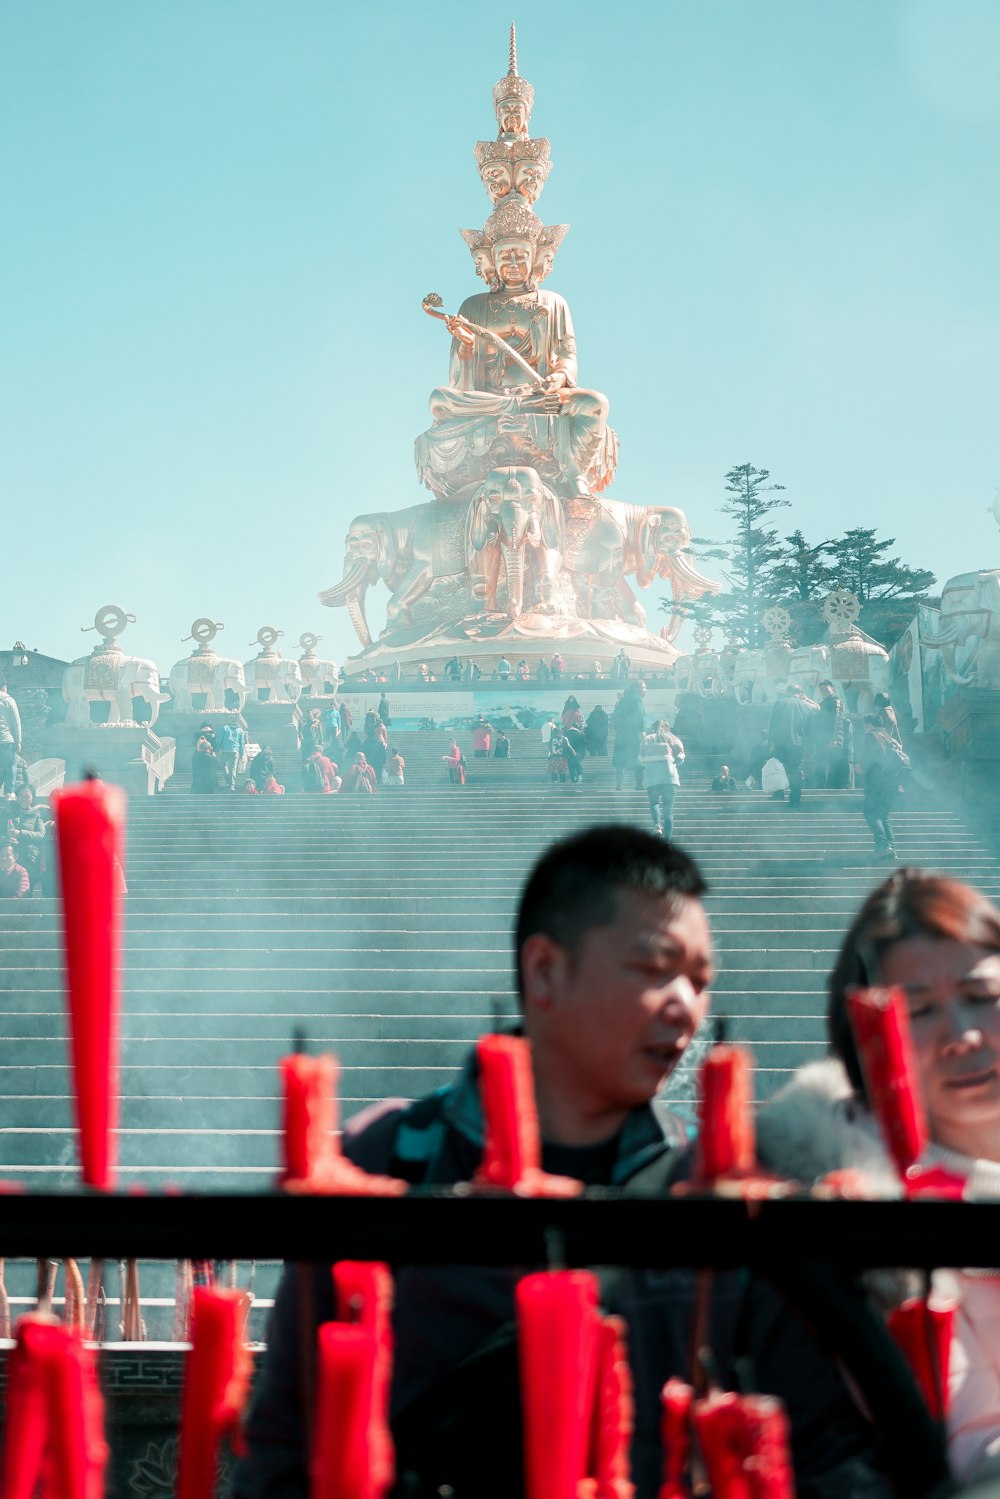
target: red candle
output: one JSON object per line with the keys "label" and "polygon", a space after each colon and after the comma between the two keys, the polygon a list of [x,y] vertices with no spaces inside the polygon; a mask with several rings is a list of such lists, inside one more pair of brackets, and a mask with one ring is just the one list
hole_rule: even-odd
{"label": "red candle", "polygon": [[568,1197],[582,1192],[582,1184],[571,1179],[544,1173],[541,1168],[541,1148],[530,1044],[522,1038],[505,1035],[486,1035],[476,1043],[480,1094],[484,1120],[484,1153],[474,1179],[477,1185],[513,1191],[523,1196]]}
{"label": "red candle", "polygon": [[34,1499],[40,1479],[42,1499],[102,1499],[108,1453],[103,1430],[103,1403],[97,1381],[94,1354],[71,1328],[43,1317],[23,1317],[17,1328],[17,1345],[10,1358],[4,1448],[0,1487],[5,1499]]}
{"label": "red candle", "polygon": [[528,1172],[540,1170],[539,1130],[529,1043],[522,1038],[504,1035],[488,1035],[480,1038],[476,1048],[485,1130],[484,1154],[476,1175],[477,1182],[511,1190],[516,1188]]}
{"label": "red candle", "polygon": [[217,1473],[218,1446],[223,1436],[234,1431],[243,1409],[249,1385],[250,1357],[244,1338],[249,1299],[245,1292],[194,1286],[191,1301],[191,1348],[186,1357],[179,1448],[177,1499],[212,1499]]}
{"label": "red candle", "polygon": [[689,1459],[691,1410],[694,1397],[693,1387],[674,1377],[666,1383],[661,1392],[661,1435],[664,1454],[663,1480],[657,1499],[690,1499],[690,1490],[685,1477]]}
{"label": "red candle", "polygon": [[846,1002],[865,1080],[869,1103],[878,1120],[886,1146],[901,1176],[917,1161],[928,1143],[928,1130],[917,1071],[905,994],[901,988],[856,988],[848,992]]}
{"label": "red candle", "polygon": [[365,1325],[334,1322],[320,1326],[318,1336],[316,1431],[312,1467],[311,1499],[381,1499],[390,1485],[392,1468],[380,1446],[384,1439],[377,1403],[378,1336]]}
{"label": "red candle", "polygon": [[375,1338],[375,1362],[373,1376],[372,1414],[370,1424],[371,1460],[374,1478],[387,1490],[395,1480],[395,1453],[389,1425],[389,1407],[393,1352],[393,1338],[391,1320],[394,1290],[392,1275],[387,1265],[377,1262],[339,1261],[332,1266],[337,1315],[341,1322],[360,1325]]}
{"label": "red candle", "polygon": [[633,1387],[627,1353],[627,1332],[625,1322],[619,1317],[606,1317],[598,1324],[596,1391],[592,1414],[590,1471],[595,1481],[595,1499],[632,1499],[634,1488],[630,1474],[630,1447],[634,1424]]}
{"label": "red candle", "polygon": [[912,1200],[927,1198],[957,1201],[963,1199],[968,1182],[967,1177],[938,1166],[924,1167],[914,1166],[907,1171],[904,1183],[904,1192],[907,1199]]}
{"label": "red candle", "polygon": [[753,1086],[752,1079],[753,1063],[751,1054],[745,1047],[717,1044],[707,1055],[702,1066],[700,1078],[698,1150],[696,1179],[699,1183],[712,1184],[719,1177],[752,1171],[755,1164],[755,1131],[752,1112]]}
{"label": "red candle", "polygon": [[768,1396],[741,1396],[731,1393],[717,1393],[693,1404],[694,1426],[710,1482],[713,1499],[794,1499],[793,1472],[789,1455],[787,1418],[780,1402]]}
{"label": "red candle", "polygon": [[740,1401],[743,1426],[743,1469],[748,1480],[751,1499],[795,1499],[793,1468],[790,1456],[788,1420],[782,1403],[771,1396],[743,1396]]}
{"label": "red candle", "polygon": [[525,1450],[526,1499],[577,1499],[577,1485],[585,1478],[593,1404],[599,1322],[597,1280],[589,1271],[540,1272],[523,1277],[516,1286],[516,1314]]}
{"label": "red candle", "polygon": [[947,1414],[949,1401],[949,1383],[951,1352],[957,1308],[955,1301],[941,1299],[932,1303],[920,1297],[906,1300],[889,1314],[888,1323],[891,1333],[906,1357],[931,1415],[938,1420],[943,1420]]}
{"label": "red candle", "polygon": [[312,1056],[297,1054],[281,1059],[283,1094],[283,1130],[285,1169],[279,1180],[289,1191],[334,1195],[400,1195],[408,1189],[405,1182],[386,1176],[369,1174],[346,1159],[342,1154],[336,1132],[339,1124],[339,1111],[336,1087],[339,1074],[338,1064],[332,1055]]}
{"label": "red candle", "polygon": [[0,1493],[7,1499],[34,1499],[41,1471],[47,1432],[47,1413],[42,1373],[29,1331],[33,1318],[24,1317],[16,1329],[16,1343],[8,1358],[6,1405],[2,1459],[0,1466]]}
{"label": "red candle", "polygon": [[123,861],[126,795],[118,788],[93,780],[52,793],[59,862],[72,1057],[82,1177],[87,1185],[103,1189],[113,1186],[116,1168],[115,1130],[118,1122],[121,961],[121,907],[117,866]]}
{"label": "red candle", "polygon": [[692,1408],[693,1423],[699,1446],[710,1483],[713,1499],[750,1499],[749,1481],[742,1470],[741,1418],[739,1397],[732,1393],[715,1393],[703,1400],[695,1401]]}
{"label": "red candle", "polygon": [[312,1178],[329,1159],[334,1149],[334,1132],[337,1124],[335,1094],[339,1070],[335,1058],[330,1055],[312,1056],[297,1054],[282,1059],[280,1063],[284,1096],[283,1128],[286,1181]]}

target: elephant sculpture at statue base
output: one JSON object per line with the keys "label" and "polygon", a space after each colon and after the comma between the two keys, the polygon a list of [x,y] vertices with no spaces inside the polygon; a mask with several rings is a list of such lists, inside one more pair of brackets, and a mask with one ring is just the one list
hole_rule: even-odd
{"label": "elephant sculpture at statue base", "polygon": [[940,627],[937,632],[921,631],[920,645],[940,651],[945,674],[955,685],[993,689],[1000,688],[1000,570],[984,570],[955,576],[947,581],[942,592],[940,608]]}

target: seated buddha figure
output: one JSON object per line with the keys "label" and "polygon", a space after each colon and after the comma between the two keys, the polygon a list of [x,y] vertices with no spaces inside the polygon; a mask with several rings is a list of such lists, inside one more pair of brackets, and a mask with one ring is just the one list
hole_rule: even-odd
{"label": "seated buddha figure", "polygon": [[[446,320],[453,337],[448,384],[431,392],[432,426],[415,441],[415,459],[421,481],[441,498],[451,498],[499,465],[532,466],[558,494],[596,495],[612,481],[617,457],[617,437],[608,424],[609,405],[604,394],[578,386],[576,344],[570,310],[562,296],[539,287],[536,269],[544,227],[517,194],[505,198],[487,221],[481,240],[492,270],[492,290],[466,298],[457,315]],[[468,324],[498,335],[508,347],[500,347]],[[510,357],[512,349],[524,364]]]}

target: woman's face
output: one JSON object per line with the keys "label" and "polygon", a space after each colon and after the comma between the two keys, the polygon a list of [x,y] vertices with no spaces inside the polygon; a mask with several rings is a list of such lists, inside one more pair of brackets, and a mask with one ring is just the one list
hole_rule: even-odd
{"label": "woman's face", "polygon": [[881,979],[886,985],[899,985],[906,991],[917,1060],[932,1140],[969,1156],[1000,1160],[1000,954],[981,947],[945,938],[914,936],[897,943],[882,956]]}

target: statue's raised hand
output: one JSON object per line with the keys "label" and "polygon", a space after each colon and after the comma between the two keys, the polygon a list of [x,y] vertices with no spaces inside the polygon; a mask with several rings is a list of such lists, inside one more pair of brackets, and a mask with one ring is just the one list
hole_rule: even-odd
{"label": "statue's raised hand", "polygon": [[447,315],[444,320],[449,331],[456,340],[467,350],[471,351],[475,344],[475,336],[469,327],[465,319],[458,315]]}

